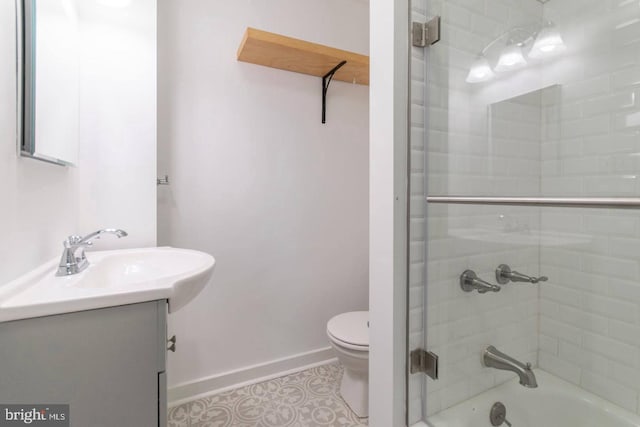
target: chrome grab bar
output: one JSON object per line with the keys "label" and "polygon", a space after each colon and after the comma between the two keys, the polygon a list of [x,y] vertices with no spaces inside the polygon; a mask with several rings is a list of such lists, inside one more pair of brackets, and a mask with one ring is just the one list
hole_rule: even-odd
{"label": "chrome grab bar", "polygon": [[427,203],[443,204],[495,205],[514,206],[566,207],[589,208],[598,208],[635,209],[640,208],[640,198],[613,197],[603,198],[595,198],[581,197],[577,198],[569,197],[495,197],[473,196],[426,196]]}

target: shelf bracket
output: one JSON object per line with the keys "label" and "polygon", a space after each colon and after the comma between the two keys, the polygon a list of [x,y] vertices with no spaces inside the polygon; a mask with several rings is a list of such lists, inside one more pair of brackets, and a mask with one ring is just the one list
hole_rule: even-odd
{"label": "shelf bracket", "polygon": [[322,77],[322,124],[326,123],[326,97],[328,88],[331,81],[335,73],[343,66],[348,62],[346,61],[342,61],[326,74]]}

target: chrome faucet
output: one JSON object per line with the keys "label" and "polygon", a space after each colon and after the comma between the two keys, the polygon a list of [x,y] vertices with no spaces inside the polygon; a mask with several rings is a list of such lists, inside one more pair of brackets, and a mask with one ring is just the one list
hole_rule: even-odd
{"label": "chrome faucet", "polygon": [[474,271],[470,270],[465,270],[460,277],[460,287],[466,292],[471,292],[476,289],[479,293],[494,292],[499,292],[501,288],[497,285],[492,284],[481,279],[477,275]]}
{"label": "chrome faucet", "polygon": [[76,274],[82,271],[88,267],[89,263],[85,255],[84,248],[92,245],[92,239],[99,239],[102,234],[113,234],[120,238],[128,235],[125,231],[118,229],[101,229],[84,237],[76,235],[71,235],[63,242],[64,250],[62,254],[56,276],[66,276]]}
{"label": "chrome faucet", "polygon": [[537,388],[537,383],[536,378],[530,363],[524,364],[501,352],[493,346],[488,346],[483,353],[483,364],[487,367],[492,367],[501,370],[507,370],[515,372],[519,377],[520,384],[526,387],[533,388]]}

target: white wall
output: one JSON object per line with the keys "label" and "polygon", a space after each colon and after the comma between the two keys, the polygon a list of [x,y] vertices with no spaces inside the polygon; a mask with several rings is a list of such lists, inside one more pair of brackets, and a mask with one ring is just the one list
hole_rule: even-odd
{"label": "white wall", "polygon": [[[110,122],[119,137],[102,139],[103,127],[93,125],[103,119],[97,116],[86,118],[86,129],[91,129],[81,138],[78,168],[66,168],[16,156],[16,85],[15,60],[15,2],[0,2],[0,57],[7,66],[0,69],[0,143],[0,194],[2,202],[0,221],[5,229],[0,240],[0,285],[26,272],[49,259],[59,256],[64,238],[71,233],[87,233],[105,226],[120,227],[130,232],[130,238],[115,240],[106,238],[97,244],[96,248],[143,246],[155,245],[155,97],[155,8],[148,9],[149,15],[144,21],[149,25],[143,50],[140,54],[147,62],[137,62],[136,83],[146,98],[142,100],[132,99],[142,93],[130,90],[125,97],[122,93],[113,93],[110,105],[104,97],[104,108],[116,110],[130,121]],[[113,78],[106,69],[102,75],[95,75],[94,85],[103,84],[106,77]],[[135,125],[131,125],[132,109],[137,113]],[[138,0],[151,7],[155,3],[148,0]],[[120,74],[130,74],[131,69],[123,68]],[[91,112],[94,104],[84,106]],[[108,186],[95,185],[108,182]],[[142,127],[145,132],[135,132]]]}
{"label": "white wall", "polygon": [[6,282],[55,255],[61,246],[61,242],[68,233],[73,231],[77,223],[76,194],[73,183],[77,175],[77,170],[49,165],[42,162],[16,157],[16,73],[14,65],[16,52],[15,25],[15,2],[0,2],[0,56],[4,64],[9,65],[0,68],[0,115],[0,193],[2,197],[2,209],[0,209],[0,222],[4,227],[0,247],[0,255],[3,260],[0,270],[0,283]]}
{"label": "white wall", "polygon": [[370,427],[405,426],[406,400],[406,317],[407,273],[406,263],[407,249],[407,157],[408,53],[407,26],[409,9],[406,1],[391,2],[373,1],[371,5],[370,21],[371,29],[371,86],[370,131],[371,139],[370,162],[370,225],[370,320],[372,327],[370,337],[369,383]]}
{"label": "white wall", "polygon": [[79,121],[80,111],[79,107],[80,67],[78,17],[76,7],[69,3],[49,1],[37,4],[35,22],[37,22],[35,60],[37,68],[45,71],[36,73],[35,85],[37,92],[35,111],[35,129],[37,154],[76,165],[78,159]]}
{"label": "white wall", "polygon": [[327,124],[321,125],[321,79],[236,61],[236,52],[247,25],[361,53],[368,54],[368,2],[360,0],[301,1],[295,0],[257,0],[237,2],[172,0],[160,3],[159,96],[159,174],[169,174],[172,184],[159,190],[159,244],[199,249],[212,254],[218,262],[211,284],[188,306],[170,317],[170,331],[178,335],[178,352],[169,356],[170,385],[189,387],[236,370],[311,351],[327,356],[326,322],[337,313],[368,308],[368,87],[332,81],[328,96]]}
{"label": "white wall", "polygon": [[87,4],[80,0],[86,9],[81,9],[80,74],[80,140],[79,159],[80,179],[78,183],[80,213],[78,229],[90,231],[105,227],[114,227],[126,230],[130,235],[124,239],[103,238],[97,246],[101,248],[154,246],[156,242],[157,195],[156,191],[157,145],[156,137],[157,47],[156,39],[157,15],[157,0],[134,0],[125,8],[104,7],[99,3]]}

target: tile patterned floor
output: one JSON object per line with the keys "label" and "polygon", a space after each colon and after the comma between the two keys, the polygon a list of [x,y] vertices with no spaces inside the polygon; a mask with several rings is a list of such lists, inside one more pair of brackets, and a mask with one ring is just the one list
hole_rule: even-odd
{"label": "tile patterned floor", "polygon": [[244,387],[193,401],[169,409],[169,427],[221,427],[225,426],[252,427],[281,427],[285,426],[302,427],[328,426],[333,427],[367,427],[367,419],[358,418],[348,407],[337,393],[343,371],[339,364],[328,364],[272,380]]}

